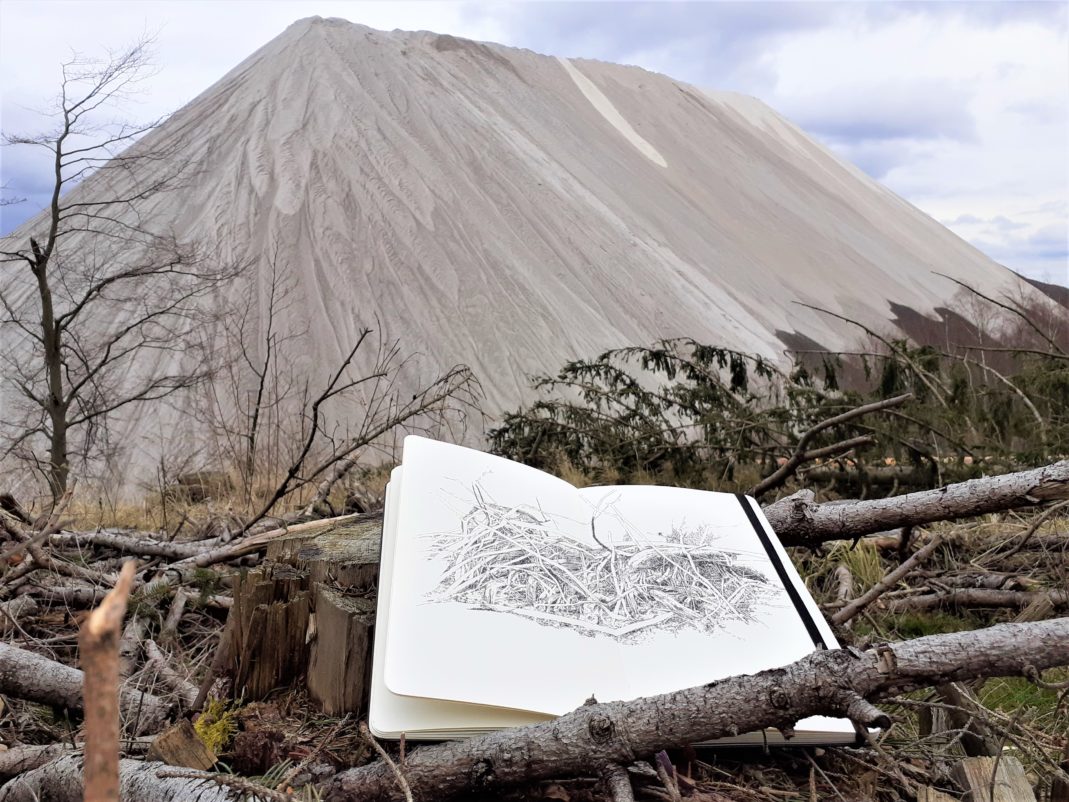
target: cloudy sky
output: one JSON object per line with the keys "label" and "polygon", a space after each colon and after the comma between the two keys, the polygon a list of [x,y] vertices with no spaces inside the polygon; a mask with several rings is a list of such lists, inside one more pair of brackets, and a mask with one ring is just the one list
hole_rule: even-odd
{"label": "cloudy sky", "polygon": [[[0,0],[0,125],[5,133],[39,132],[44,124],[37,113],[56,92],[59,64],[74,50],[91,56],[119,48],[145,33],[155,35],[158,70],[129,114],[145,120],[177,109],[298,18],[314,15],[340,17],[382,29],[423,29],[528,48],[545,53],[634,64],[707,88],[739,91],[758,97],[998,261],[1033,277],[1069,284],[1069,2],[687,3],[332,2],[325,0]],[[47,186],[47,163],[15,148],[0,149],[0,180],[7,196],[27,197],[26,203],[0,208],[0,233],[6,233],[38,209]]]}

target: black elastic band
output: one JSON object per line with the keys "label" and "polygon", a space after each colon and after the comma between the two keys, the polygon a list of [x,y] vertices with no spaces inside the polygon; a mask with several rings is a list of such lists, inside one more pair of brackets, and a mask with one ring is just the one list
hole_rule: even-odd
{"label": "black elastic band", "polygon": [[735,494],[773,565],[782,584],[814,643],[819,648],[824,649],[828,648],[808,608],[803,602],[799,593],[772,544],[768,535],[750,504],[748,497],[742,494]]}

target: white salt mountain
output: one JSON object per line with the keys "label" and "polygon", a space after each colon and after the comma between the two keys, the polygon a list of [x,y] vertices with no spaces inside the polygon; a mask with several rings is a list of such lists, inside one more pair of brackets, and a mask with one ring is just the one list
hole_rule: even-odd
{"label": "white salt mountain", "polygon": [[[301,360],[319,373],[337,361],[362,324],[376,326],[430,366],[470,365],[483,385],[490,414],[514,407],[528,396],[528,376],[610,348],[682,335],[783,360],[783,348],[797,334],[832,349],[853,347],[858,330],[802,305],[809,304],[886,329],[903,309],[933,317],[959,289],[940,272],[992,295],[1022,291],[1022,280],[829,151],[755,98],[711,92],[639,68],[546,55],[423,32],[382,32],[333,18],[298,21],[172,117],[147,142],[176,142],[175,160],[197,167],[195,178],[138,209],[152,225],[187,241],[219,243],[260,270],[262,309],[272,256],[296,282],[296,301],[285,310],[291,327],[307,326],[312,339]],[[159,426],[137,423],[127,434],[159,436]],[[91,194],[100,190],[92,178],[79,190]]]}

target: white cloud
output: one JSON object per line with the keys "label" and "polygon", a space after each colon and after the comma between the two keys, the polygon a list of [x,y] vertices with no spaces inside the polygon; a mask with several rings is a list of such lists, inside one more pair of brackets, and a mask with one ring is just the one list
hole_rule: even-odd
{"label": "white cloud", "polygon": [[[187,102],[296,19],[310,15],[337,16],[378,28],[424,29],[529,48],[555,55],[592,57],[635,64],[713,89],[730,89],[758,96],[934,217],[943,221],[1009,219],[1015,228],[956,222],[945,223],[1000,262],[1069,285],[1069,261],[1057,251],[1058,236],[1069,216],[1069,5],[1054,3],[537,3],[365,2],[278,0],[196,2],[189,0],[1,0],[0,5],[0,122],[5,131],[38,129],[41,120],[25,110],[55,93],[59,63],[74,49],[98,54],[102,45],[121,47],[144,33],[156,33],[160,74],[145,86],[143,103],[130,111],[138,119],[159,116]],[[0,176],[27,196],[39,184],[33,162],[0,152]],[[0,230],[29,210],[15,206],[0,219]]]}
{"label": "white cloud", "polygon": [[[931,15],[921,9],[875,23],[856,9],[844,24],[781,41],[766,57],[780,78],[766,101],[797,121],[900,194],[999,261],[1040,278],[1069,284],[1069,264],[1064,246],[1069,188],[1069,46],[1065,26],[1050,25],[1048,19],[1010,18],[996,21],[955,13]],[[991,225],[1000,218],[1011,225]]]}

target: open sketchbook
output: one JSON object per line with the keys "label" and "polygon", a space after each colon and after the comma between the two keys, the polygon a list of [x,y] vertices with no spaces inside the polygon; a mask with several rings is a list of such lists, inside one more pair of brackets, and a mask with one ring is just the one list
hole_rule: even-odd
{"label": "open sketchbook", "polygon": [[[741,495],[652,486],[578,488],[536,469],[478,451],[412,436],[405,438],[402,463],[388,484],[382,548],[369,723],[376,736],[434,740],[460,738],[548,719],[572,711],[593,695],[599,701],[623,700],[667,692],[791,663],[818,648],[838,648],[832,633],[753,499]],[[798,722],[792,744],[853,743],[856,731],[847,720],[816,717]],[[759,731],[728,740],[738,743],[783,742],[779,733]]]}

